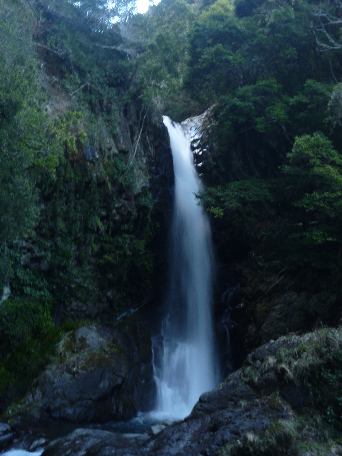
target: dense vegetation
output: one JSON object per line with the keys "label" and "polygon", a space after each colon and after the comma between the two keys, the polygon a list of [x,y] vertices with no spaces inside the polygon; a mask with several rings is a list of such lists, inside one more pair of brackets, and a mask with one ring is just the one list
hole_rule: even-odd
{"label": "dense vegetation", "polygon": [[128,144],[118,140],[120,115],[132,100],[128,89],[134,66],[128,62],[127,54],[119,48],[122,39],[118,24],[111,24],[110,19],[118,14],[127,16],[133,5],[123,1],[114,11],[103,8],[106,2],[90,2],[75,6],[69,2],[18,2],[2,2],[0,9],[1,58],[0,73],[0,297],[9,298],[1,304],[0,315],[1,342],[0,385],[0,401],[5,405],[23,391],[45,364],[53,352],[55,344],[65,328],[53,328],[69,321],[96,317],[114,321],[121,312],[143,299],[153,288],[154,253],[151,248],[151,241],[156,230],[151,223],[153,200],[146,182],[138,182],[137,174],[141,174],[137,150],[140,136],[132,138],[133,157]]}
{"label": "dense vegetation", "polygon": [[[318,286],[339,287],[341,270],[340,249],[339,201],[341,170],[340,153],[339,86],[337,82],[341,75],[339,49],[328,49],[322,53],[318,43],[340,32],[326,24],[327,36],[320,31],[320,21],[324,21],[324,5],[295,2],[292,6],[285,2],[271,3],[242,1],[230,6],[227,2],[216,2],[200,15],[192,28],[190,36],[190,61],[186,84],[193,94],[199,92],[204,102],[217,100],[217,131],[220,149],[213,163],[209,165],[208,188],[203,196],[204,202],[215,216],[223,219],[224,229],[234,231],[242,251],[254,248],[278,271],[286,267],[294,272],[307,267],[313,275],[313,282]],[[336,15],[335,4],[329,12]],[[325,13],[330,9],[325,4]]]}

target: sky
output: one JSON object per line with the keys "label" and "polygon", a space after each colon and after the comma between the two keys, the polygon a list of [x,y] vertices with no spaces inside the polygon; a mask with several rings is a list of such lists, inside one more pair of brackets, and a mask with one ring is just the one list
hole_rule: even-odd
{"label": "sky", "polygon": [[[158,4],[161,0],[136,0],[136,4],[138,12],[139,13],[144,14],[148,9],[149,5],[154,5]],[[109,0],[108,3],[108,4],[110,7],[112,3],[113,5],[116,3]],[[113,21],[116,22],[116,21],[117,20]]]}
{"label": "sky", "polygon": [[149,0],[138,0],[137,3],[137,8],[139,12],[140,13],[142,14],[146,12],[148,8],[149,4]]}
{"label": "sky", "polygon": [[162,0],[137,0],[137,8],[139,13],[144,14],[148,9],[150,3],[151,7],[152,5],[156,5]]}

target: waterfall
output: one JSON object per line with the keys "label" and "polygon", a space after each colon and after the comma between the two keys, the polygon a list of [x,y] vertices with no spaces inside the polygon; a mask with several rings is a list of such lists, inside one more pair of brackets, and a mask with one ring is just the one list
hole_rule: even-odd
{"label": "waterfall", "polygon": [[183,418],[189,414],[202,393],[216,387],[218,375],[215,360],[211,309],[212,303],[212,255],[210,229],[206,214],[195,196],[201,189],[201,183],[196,172],[190,147],[189,132],[182,126],[173,122],[164,115],[163,120],[169,132],[173,160],[175,183],[174,210],[171,231],[169,281],[166,305],[168,312],[162,326],[163,343],[160,366],[156,370],[157,396],[157,410],[176,418]]}

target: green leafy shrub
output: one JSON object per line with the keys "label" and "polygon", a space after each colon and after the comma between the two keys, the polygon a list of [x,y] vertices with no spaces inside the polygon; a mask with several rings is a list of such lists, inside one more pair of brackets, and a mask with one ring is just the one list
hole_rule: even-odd
{"label": "green leafy shrub", "polygon": [[51,306],[46,302],[34,302],[27,299],[8,299],[0,305],[0,352],[1,356],[0,367],[0,406],[2,410],[11,402],[18,399],[27,389],[46,364],[54,352],[55,345],[59,339],[61,330],[53,327],[51,316]]}
{"label": "green leafy shrub", "polygon": [[0,341],[3,346],[8,343],[8,347],[14,347],[22,344],[29,338],[35,337],[48,331],[53,327],[50,314],[51,308],[47,303],[39,304],[24,300],[15,300],[7,299],[0,307]]}

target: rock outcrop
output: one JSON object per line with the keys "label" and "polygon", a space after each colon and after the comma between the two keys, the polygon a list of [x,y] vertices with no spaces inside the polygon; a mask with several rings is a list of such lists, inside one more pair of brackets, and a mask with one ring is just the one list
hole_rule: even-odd
{"label": "rock outcrop", "polygon": [[182,125],[189,129],[191,145],[195,164],[197,168],[198,174],[202,177],[207,167],[207,162],[209,161],[211,153],[211,149],[215,150],[216,146],[213,142],[212,132],[216,123],[214,119],[214,106],[213,106],[200,115],[189,118],[182,122]]}
{"label": "rock outcrop", "polygon": [[[218,387],[202,395],[191,413],[185,420],[160,426],[157,433],[152,430],[143,434],[117,434],[98,430],[78,429],[67,436],[51,442],[44,451],[43,456],[70,456],[80,454],[87,456],[103,456],[184,455],[191,456],[220,454],[225,455],[240,455],[265,454],[274,456],[284,454],[319,454],[309,453],[305,450],[314,444],[316,450],[327,455],[340,454],[342,448],[334,440],[338,434],[324,417],[324,406],[333,410],[336,404],[332,398],[329,406],[327,400],[337,394],[340,386],[337,372],[330,371],[330,378],[336,377],[336,382],[329,382],[333,391],[326,392],[326,386],[320,382],[316,374],[318,365],[323,370],[332,364],[340,351],[342,344],[342,331],[325,329],[302,336],[291,335],[282,337],[258,348],[249,355],[242,368],[231,375]],[[314,412],[309,412],[309,405]]]}
{"label": "rock outcrop", "polygon": [[155,386],[153,376],[151,344],[148,329],[141,324],[127,325],[120,331],[105,327],[83,326],[69,333],[61,342],[58,349],[58,360],[52,363],[38,379],[34,388],[21,405],[11,412],[11,422],[14,427],[50,425],[53,420],[65,420],[79,423],[86,422],[105,422],[111,420],[126,420],[135,416],[138,410],[153,406]]}
{"label": "rock outcrop", "polygon": [[291,333],[301,334],[323,326],[336,327],[340,324],[342,304],[341,295],[331,290],[318,291],[320,290],[305,291],[299,286],[303,275],[299,273],[295,276],[285,269],[277,273],[266,267],[261,257],[253,255],[243,261],[229,264],[218,268],[219,284],[221,291],[221,298],[216,301],[216,311],[220,316],[220,324],[217,328],[217,334],[225,337],[225,326],[229,327],[233,362],[235,368],[240,367],[243,360],[255,348],[270,341]]}

